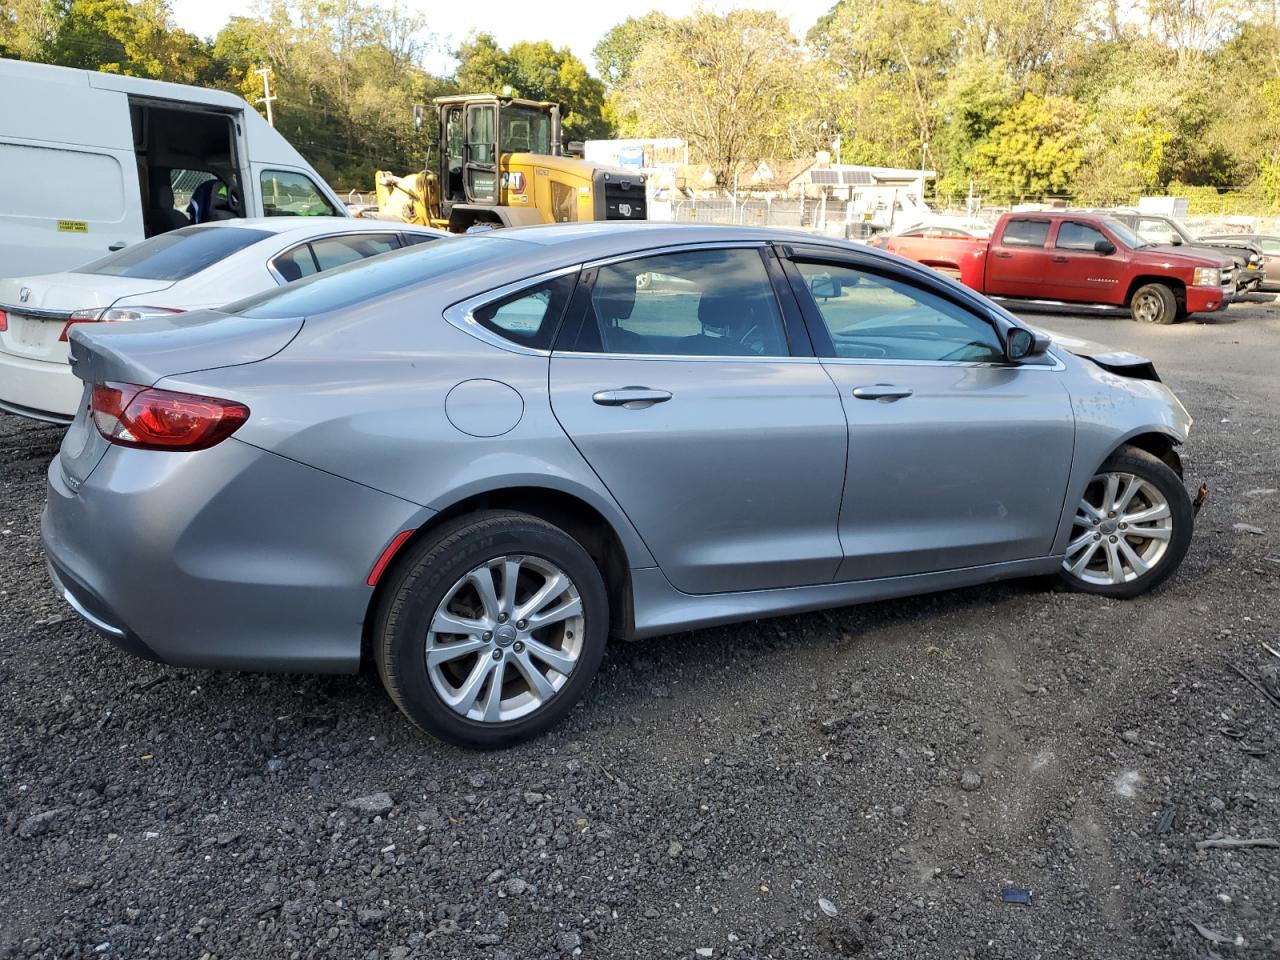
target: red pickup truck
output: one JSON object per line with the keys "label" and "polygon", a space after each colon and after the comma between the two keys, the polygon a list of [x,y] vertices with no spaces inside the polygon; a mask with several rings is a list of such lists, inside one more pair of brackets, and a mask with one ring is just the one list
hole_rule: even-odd
{"label": "red pickup truck", "polygon": [[925,234],[890,238],[883,248],[948,274],[991,298],[1128,309],[1134,320],[1167,325],[1194,313],[1224,310],[1234,295],[1234,263],[1230,257],[1202,251],[1184,252],[1173,246],[1149,244],[1119,222],[1101,215],[1080,213],[1018,212],[1001,215],[989,240],[975,237]]}

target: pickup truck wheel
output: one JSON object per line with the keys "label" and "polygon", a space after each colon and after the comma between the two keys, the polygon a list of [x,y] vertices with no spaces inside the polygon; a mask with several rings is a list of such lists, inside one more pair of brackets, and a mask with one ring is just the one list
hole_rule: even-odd
{"label": "pickup truck wheel", "polygon": [[1178,312],[1176,297],[1169,287],[1159,283],[1150,283],[1137,289],[1130,300],[1131,317],[1138,322],[1166,325],[1176,321]]}

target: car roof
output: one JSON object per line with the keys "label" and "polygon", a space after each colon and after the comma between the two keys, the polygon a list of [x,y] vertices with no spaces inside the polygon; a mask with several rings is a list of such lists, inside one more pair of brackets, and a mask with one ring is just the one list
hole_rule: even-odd
{"label": "car roof", "polygon": [[203,229],[252,229],[276,234],[297,233],[328,234],[338,232],[361,233],[387,231],[404,231],[434,235],[446,235],[444,231],[396,221],[366,218],[297,216],[276,216],[272,217],[237,218],[196,225]]}

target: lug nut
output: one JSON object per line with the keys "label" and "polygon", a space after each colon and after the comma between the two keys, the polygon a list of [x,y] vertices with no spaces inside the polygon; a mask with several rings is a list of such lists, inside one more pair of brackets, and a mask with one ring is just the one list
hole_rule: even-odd
{"label": "lug nut", "polygon": [[1095,533],[1094,536],[1094,540],[1096,541],[1101,540],[1102,535],[1100,534],[1102,533]]}
{"label": "lug nut", "polygon": [[522,630],[526,629],[527,625],[527,621],[522,619],[518,621],[516,625],[518,629]]}
{"label": "lug nut", "polygon": [[494,649],[492,656],[495,661],[500,661],[503,657],[503,653],[501,649]]}
{"label": "lug nut", "polygon": [[491,631],[485,631],[483,634],[483,641],[491,641],[493,635]]}
{"label": "lug nut", "polygon": [[505,613],[500,613],[498,619],[500,623],[505,623],[508,619],[508,615]]}
{"label": "lug nut", "polygon": [[522,642],[516,641],[513,646],[513,650],[515,653],[519,653],[523,652],[525,646]]}
{"label": "lug nut", "polygon": [[1113,535],[1109,537],[1109,541],[1112,543],[1116,543],[1118,538],[1114,535]]}
{"label": "lug nut", "polygon": [[1127,529],[1127,525],[1124,521],[1119,524],[1119,529],[1121,530],[1125,530]]}

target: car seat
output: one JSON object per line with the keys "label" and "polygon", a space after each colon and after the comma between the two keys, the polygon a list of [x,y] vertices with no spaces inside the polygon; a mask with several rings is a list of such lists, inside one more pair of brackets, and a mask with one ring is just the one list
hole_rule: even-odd
{"label": "car seat", "polygon": [[620,321],[630,318],[636,301],[635,276],[607,267],[598,272],[592,297],[600,328],[602,351],[609,353],[648,353],[648,338],[620,326]]}
{"label": "car seat", "polygon": [[232,219],[238,217],[230,204],[228,186],[216,179],[210,179],[200,184],[193,193],[188,209],[192,223],[202,223]]}

